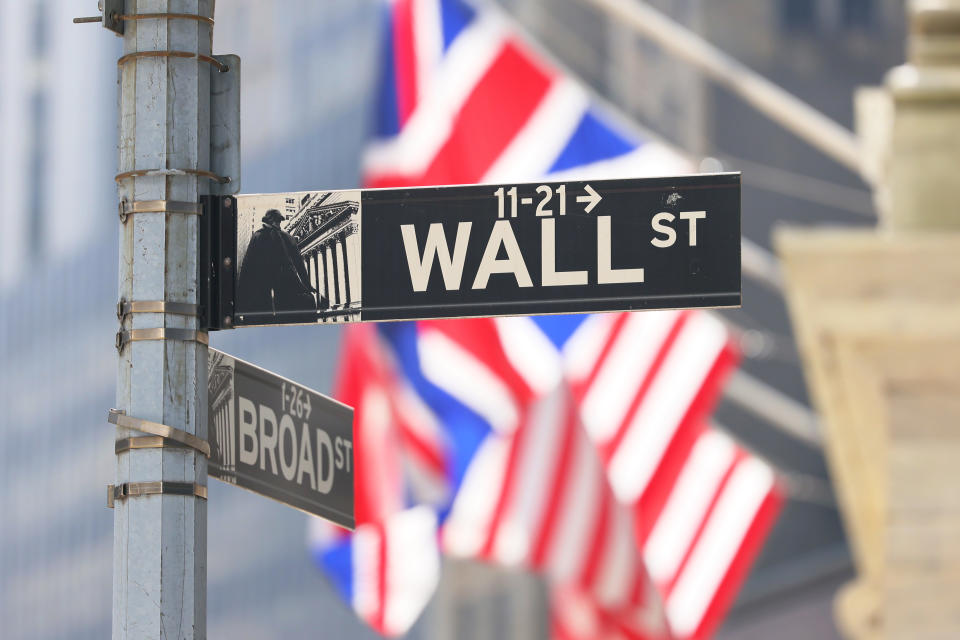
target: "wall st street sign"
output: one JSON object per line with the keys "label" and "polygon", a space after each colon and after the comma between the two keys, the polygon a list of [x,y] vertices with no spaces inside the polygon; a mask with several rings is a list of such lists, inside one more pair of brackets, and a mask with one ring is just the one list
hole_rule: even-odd
{"label": "wall st street sign", "polygon": [[678,177],[545,183],[307,192],[213,197],[206,202],[210,259],[210,327],[390,320],[696,307],[727,307],[740,305],[740,174],[713,174]]}
{"label": "wall st street sign", "polygon": [[210,444],[209,475],[227,483],[239,486],[352,529],[355,523],[354,516],[353,409],[334,400],[270,372],[211,348],[209,352],[209,440]]}

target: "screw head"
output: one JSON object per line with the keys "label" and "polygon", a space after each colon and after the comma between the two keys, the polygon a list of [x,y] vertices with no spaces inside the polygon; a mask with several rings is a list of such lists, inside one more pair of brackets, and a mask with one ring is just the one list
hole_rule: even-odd
{"label": "screw head", "polygon": [[230,208],[232,205],[232,198],[230,197],[225,197],[223,203],[225,208]]}
{"label": "screw head", "polygon": [[232,261],[231,257],[227,256],[229,257],[225,257],[223,262],[224,266],[228,268],[232,266]]}
{"label": "screw head", "polygon": [[230,315],[226,315],[228,316],[225,316],[223,322],[224,326],[228,327],[232,325],[232,318]]}

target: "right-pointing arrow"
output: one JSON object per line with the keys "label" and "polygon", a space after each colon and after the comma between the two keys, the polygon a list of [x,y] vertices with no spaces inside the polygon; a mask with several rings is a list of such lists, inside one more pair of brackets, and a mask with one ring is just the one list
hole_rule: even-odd
{"label": "right-pointing arrow", "polygon": [[585,209],[585,213],[590,213],[603,198],[587,183],[584,188],[588,195],[578,196],[576,199],[578,203],[588,203]]}

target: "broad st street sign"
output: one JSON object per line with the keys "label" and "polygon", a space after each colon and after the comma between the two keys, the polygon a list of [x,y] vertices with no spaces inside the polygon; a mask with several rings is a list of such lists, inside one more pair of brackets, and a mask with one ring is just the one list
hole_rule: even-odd
{"label": "broad st street sign", "polygon": [[209,475],[227,483],[242,487],[348,528],[354,528],[354,498],[353,411],[350,407],[277,375],[211,348],[209,352]]}
{"label": "broad st street sign", "polygon": [[208,261],[216,268],[210,275],[210,327],[415,319],[699,307],[728,307],[740,305],[740,174],[710,174],[679,177],[546,183],[307,192],[211,197],[206,203]]}

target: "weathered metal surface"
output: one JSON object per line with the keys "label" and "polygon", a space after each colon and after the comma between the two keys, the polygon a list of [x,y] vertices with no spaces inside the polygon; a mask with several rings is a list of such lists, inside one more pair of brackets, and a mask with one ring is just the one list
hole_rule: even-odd
{"label": "weathered metal surface", "polygon": [[212,67],[210,73],[211,88],[210,105],[210,171],[229,180],[223,183],[211,182],[209,193],[213,195],[230,195],[238,193],[241,185],[240,162],[241,145],[240,128],[240,83],[241,62],[238,55],[218,55],[213,57],[226,67],[225,72]]}
{"label": "weathered metal surface", "polygon": [[[166,637],[187,640],[205,637],[207,502],[194,496],[161,494],[132,497],[117,502],[114,517],[113,637],[117,639]],[[208,170],[210,153],[209,128],[210,65],[197,58],[141,57],[129,61],[118,69],[120,85],[119,172],[161,169]],[[207,347],[198,341],[154,340],[129,343],[119,356],[116,406],[142,419],[165,424],[206,439],[206,393]],[[165,301],[197,305],[197,256],[199,215],[131,215],[121,224],[119,299]],[[115,484],[146,482],[183,482],[206,486],[206,457],[192,449],[168,448],[128,449],[117,456]],[[210,56],[212,36],[210,24],[192,20],[147,19],[124,22],[123,55],[142,51],[175,50]],[[172,201],[193,203],[208,190],[209,180],[194,174],[161,173],[120,179],[119,196],[131,204],[140,201]],[[212,18],[213,0],[126,0],[122,13],[193,13]],[[165,329],[198,330],[197,317],[165,313],[134,313],[123,318],[122,330]],[[143,434],[118,428],[118,440]]]}

